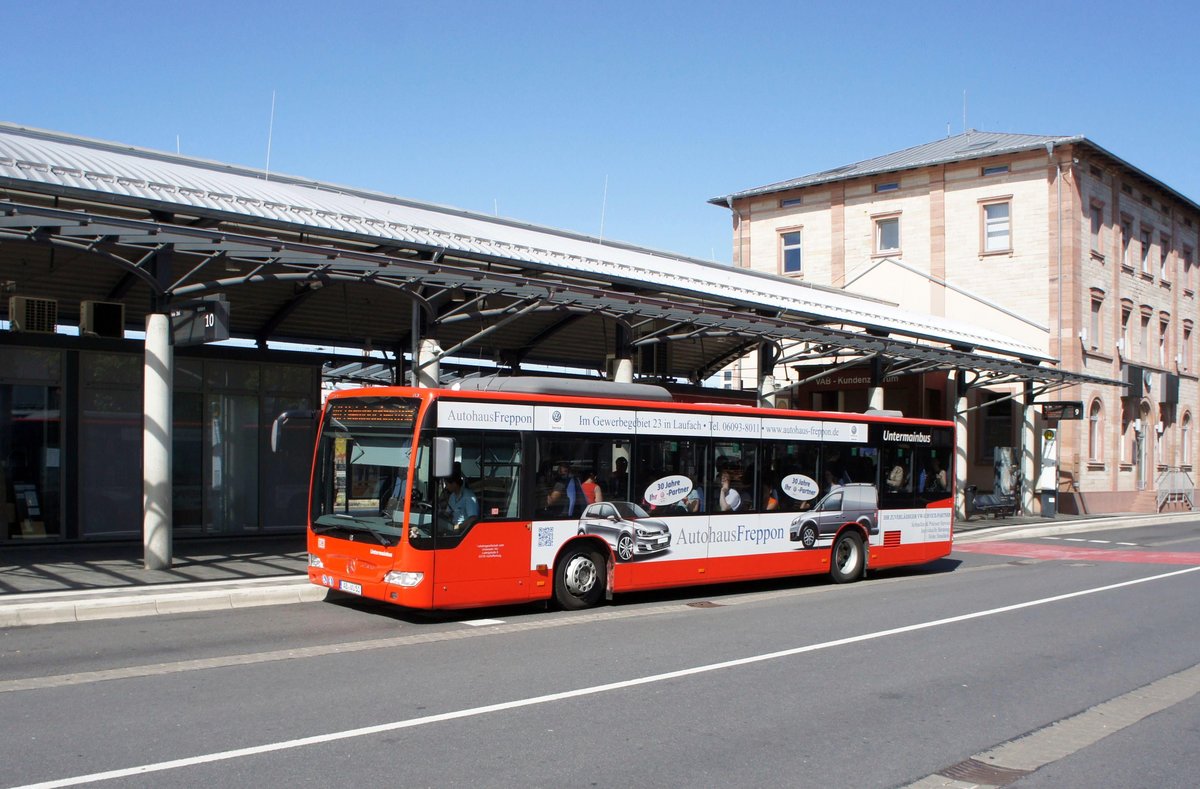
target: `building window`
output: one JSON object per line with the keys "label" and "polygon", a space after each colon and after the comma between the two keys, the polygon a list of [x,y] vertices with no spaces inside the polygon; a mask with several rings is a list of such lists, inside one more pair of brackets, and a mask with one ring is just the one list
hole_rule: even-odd
{"label": "building window", "polygon": [[1097,397],[1092,403],[1089,411],[1088,420],[1088,456],[1091,461],[1099,462],[1103,460],[1103,425],[1101,400]]}
{"label": "building window", "polygon": [[1149,336],[1149,328],[1151,317],[1148,313],[1141,316],[1139,344],[1139,358],[1145,361],[1150,361]]}
{"label": "building window", "polygon": [[1150,258],[1152,242],[1152,231],[1147,228],[1142,228],[1140,234],[1140,242],[1141,246],[1140,250],[1141,272],[1146,275],[1151,275]]}
{"label": "building window", "polygon": [[1133,237],[1133,223],[1130,217],[1122,215],[1120,226],[1121,232],[1122,256],[1121,263],[1125,268],[1132,269],[1133,263],[1131,252],[1131,244]]}
{"label": "building window", "polygon": [[991,176],[1007,174],[1009,173],[1010,169],[1009,165],[1005,164],[1004,165],[986,166],[981,169],[981,176]]}
{"label": "building window", "polygon": [[1190,412],[1185,412],[1182,418],[1180,425],[1181,457],[1181,465],[1189,468],[1192,464],[1191,430],[1192,424],[1192,420]]}
{"label": "building window", "polygon": [[900,187],[899,182],[887,182],[885,183],[880,183],[875,185],[875,192],[878,193],[893,191],[897,191]]}
{"label": "building window", "polygon": [[1124,358],[1132,358],[1132,349],[1130,343],[1130,335],[1129,328],[1132,308],[1123,306],[1121,310],[1121,323],[1120,336],[1118,344],[1118,350]]}
{"label": "building window", "polygon": [[1178,355],[1179,359],[1179,367],[1181,371],[1187,371],[1191,369],[1192,363],[1192,325],[1185,322],[1182,332],[1182,339],[1180,351]]}
{"label": "building window", "polygon": [[1168,352],[1169,319],[1160,319],[1158,345],[1158,363],[1160,367],[1167,368]]}
{"label": "building window", "polygon": [[1168,273],[1168,260],[1171,243],[1171,237],[1164,234],[1160,234],[1160,247],[1159,276],[1160,280],[1165,281],[1169,280]]}
{"label": "building window", "polygon": [[899,253],[900,249],[900,221],[898,216],[875,218],[875,254]]}
{"label": "building window", "polygon": [[785,208],[794,207],[802,205],[803,201],[803,197],[795,197],[793,198],[786,198],[779,201],[780,208]]}
{"label": "building window", "polygon": [[1193,279],[1194,275],[1193,270],[1194,269],[1193,262],[1194,252],[1192,247],[1184,245],[1181,251],[1181,262],[1183,273],[1182,279],[1185,290],[1194,291],[1194,286]]}
{"label": "building window", "polygon": [[1103,296],[1093,295],[1091,301],[1091,310],[1089,330],[1089,335],[1086,339],[1086,345],[1092,350],[1098,350],[1101,346],[1101,340],[1103,332],[1103,320],[1102,316],[1103,302]]}
{"label": "building window", "polygon": [[1007,201],[985,203],[982,205],[983,219],[983,253],[1008,252],[1012,250],[1010,217],[1011,211],[1011,203]]}
{"label": "building window", "polygon": [[780,249],[781,271],[785,274],[802,274],[802,230],[793,230],[780,233]]}
{"label": "building window", "polygon": [[1104,257],[1103,236],[1103,217],[1104,207],[1102,203],[1093,202],[1090,206],[1090,218],[1091,250],[1102,258]]}

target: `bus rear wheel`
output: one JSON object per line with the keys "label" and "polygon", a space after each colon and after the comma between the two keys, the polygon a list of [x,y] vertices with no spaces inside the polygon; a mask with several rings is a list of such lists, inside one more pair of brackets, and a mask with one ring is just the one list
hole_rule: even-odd
{"label": "bus rear wheel", "polygon": [[598,604],[602,598],[606,587],[606,562],[595,548],[584,546],[568,549],[556,567],[555,582],[555,598],[562,608],[568,610],[577,610],[587,608]]}
{"label": "bus rear wheel", "polygon": [[856,530],[845,530],[837,537],[832,548],[830,573],[834,583],[842,583],[853,582],[861,577],[864,566],[864,547],[862,538]]}

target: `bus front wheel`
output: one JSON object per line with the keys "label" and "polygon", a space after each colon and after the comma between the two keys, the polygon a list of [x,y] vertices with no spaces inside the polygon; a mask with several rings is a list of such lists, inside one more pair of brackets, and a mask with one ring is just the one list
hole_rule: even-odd
{"label": "bus front wheel", "polygon": [[864,566],[864,547],[862,538],[856,530],[845,530],[836,539],[832,549],[830,574],[835,583],[845,583],[854,581],[861,577]]}
{"label": "bus front wheel", "polygon": [[584,546],[569,549],[557,565],[555,583],[555,597],[561,607],[568,610],[578,610],[596,605],[602,599],[606,585],[606,563],[602,557],[594,548]]}

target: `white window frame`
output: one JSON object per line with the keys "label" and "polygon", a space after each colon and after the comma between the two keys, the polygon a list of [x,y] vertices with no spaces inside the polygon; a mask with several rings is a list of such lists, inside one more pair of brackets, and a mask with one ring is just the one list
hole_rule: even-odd
{"label": "white window frame", "polygon": [[1103,296],[1099,295],[1093,294],[1091,298],[1091,308],[1089,332],[1090,332],[1087,342],[1088,347],[1092,350],[1097,350],[1101,348],[1101,343],[1103,332]]}
{"label": "white window frame", "polygon": [[1103,461],[1103,406],[1100,398],[1095,398],[1090,405],[1088,417],[1088,457],[1090,461],[1097,462]]}
{"label": "white window frame", "polygon": [[[1013,249],[1012,196],[1001,198],[996,198],[980,201],[981,232],[980,247],[982,255],[1001,254],[1010,254]],[[989,210],[1000,207],[1005,207],[1005,216],[1001,218],[989,216]]]}
{"label": "white window frame", "polygon": [[1133,262],[1131,258],[1131,248],[1133,237],[1134,224],[1132,218],[1126,215],[1122,215],[1120,223],[1122,242],[1122,252],[1121,265],[1132,270],[1133,266]]}
{"label": "white window frame", "polygon": [[1181,465],[1189,468],[1192,464],[1192,449],[1191,445],[1192,437],[1192,416],[1190,411],[1186,411],[1183,415],[1180,424],[1181,458]]}
{"label": "white window frame", "polygon": [[[897,256],[901,253],[902,239],[899,213],[890,213],[888,214],[873,216],[874,254],[878,256]],[[884,226],[893,223],[895,224],[896,245],[892,247],[883,247],[883,240]]]}
{"label": "white window frame", "polygon": [[[779,229],[779,270],[780,274],[798,276],[803,274],[803,227]],[[794,270],[789,270],[787,264],[789,252],[796,252],[799,257],[799,266]],[[798,236],[798,242],[793,244],[788,243],[788,236]]]}
{"label": "white window frame", "polygon": [[1104,241],[1103,237],[1104,221],[1104,204],[1099,201],[1092,201],[1089,206],[1089,210],[1091,241],[1091,251],[1100,258],[1104,258]]}

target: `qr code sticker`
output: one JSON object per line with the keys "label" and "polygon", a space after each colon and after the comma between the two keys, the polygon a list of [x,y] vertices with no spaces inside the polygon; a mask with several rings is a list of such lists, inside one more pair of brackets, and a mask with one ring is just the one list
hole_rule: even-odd
{"label": "qr code sticker", "polygon": [[553,547],[553,537],[554,531],[553,527],[546,526],[538,528],[538,547]]}

